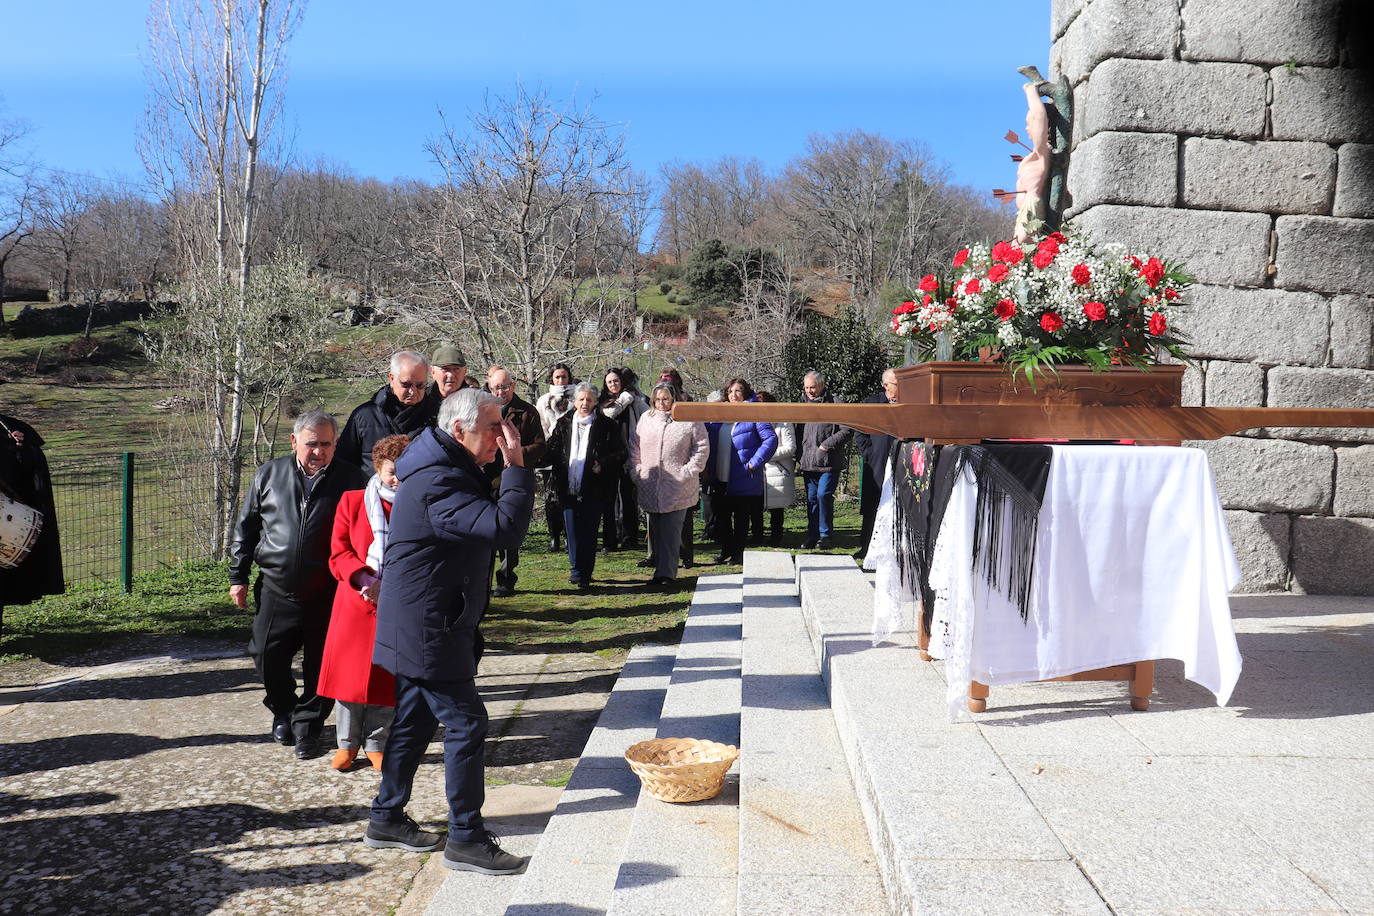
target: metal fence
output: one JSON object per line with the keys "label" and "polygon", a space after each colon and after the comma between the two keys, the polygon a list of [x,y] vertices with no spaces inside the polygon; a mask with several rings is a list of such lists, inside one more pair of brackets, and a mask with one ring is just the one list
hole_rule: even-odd
{"label": "metal fence", "polygon": [[[135,574],[213,556],[210,520],[215,509],[211,471],[204,455],[128,452],[77,457],[49,457],[55,504],[61,541],[65,578],[68,583],[100,581],[129,590]],[[251,477],[252,468],[245,469],[245,485]]]}

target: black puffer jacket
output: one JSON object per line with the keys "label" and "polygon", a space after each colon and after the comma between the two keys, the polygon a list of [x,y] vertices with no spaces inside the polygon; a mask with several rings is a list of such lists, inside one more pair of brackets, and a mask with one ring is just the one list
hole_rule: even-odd
{"label": "black puffer jacket", "polygon": [[[590,431],[581,490],[584,498],[591,500],[608,501],[614,497],[616,485],[628,459],[628,452],[618,423],[597,410]],[[572,424],[578,416],[574,411],[566,414],[557,422],[549,439],[546,454],[552,472],[551,485],[560,502],[566,501],[568,494],[569,451],[572,446]]]}
{"label": "black puffer jacket", "polygon": [[339,438],[335,457],[356,466],[369,476],[373,473],[372,449],[376,442],[391,435],[404,434],[413,439],[425,429],[435,425],[439,408],[442,402],[432,385],[419,403],[408,407],[401,404],[388,385],[383,385],[370,399],[353,410]]}
{"label": "black puffer jacket", "polygon": [[328,568],[335,511],[343,491],[365,488],[368,478],[355,466],[336,457],[321,473],[325,476],[314,485],[308,500],[294,454],[267,461],[258,469],[243,502],[230,549],[229,584],[249,585],[251,566],[255,561],[264,577],[276,591],[299,600],[312,600],[332,595],[336,581]]}

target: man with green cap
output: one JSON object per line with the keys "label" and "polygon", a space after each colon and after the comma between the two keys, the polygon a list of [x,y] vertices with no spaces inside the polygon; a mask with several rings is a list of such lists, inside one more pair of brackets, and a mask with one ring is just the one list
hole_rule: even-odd
{"label": "man with green cap", "polygon": [[477,388],[476,384],[467,378],[467,363],[460,349],[452,342],[444,342],[434,351],[430,371],[434,384],[434,389],[440,401],[454,392],[466,387]]}

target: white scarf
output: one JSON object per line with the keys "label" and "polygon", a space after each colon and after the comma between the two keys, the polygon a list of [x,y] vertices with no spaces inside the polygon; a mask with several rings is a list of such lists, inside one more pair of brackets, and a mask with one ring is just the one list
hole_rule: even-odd
{"label": "white scarf", "polygon": [[368,566],[380,577],[384,552],[389,530],[389,521],[381,502],[394,503],[396,493],[381,482],[380,474],[374,474],[368,483],[364,493],[364,508],[373,533],[373,538],[368,550],[366,560]]}

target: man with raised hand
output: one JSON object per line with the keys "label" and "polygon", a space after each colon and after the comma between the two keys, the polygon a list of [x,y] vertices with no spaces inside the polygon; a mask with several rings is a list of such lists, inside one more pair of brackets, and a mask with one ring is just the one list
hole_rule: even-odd
{"label": "man with raised hand", "polygon": [[[488,604],[488,584],[494,551],[520,545],[532,516],[535,486],[533,472],[525,467],[519,431],[501,416],[501,401],[486,392],[465,388],[444,399],[435,428],[422,433],[396,462],[398,486],[384,558],[386,572],[378,602],[374,662],[396,675],[396,713],[383,757],[381,782],[364,839],[368,846],[430,852],[445,844],[445,835],[423,830],[405,814],[414,776],[438,723],[444,724],[445,785],[449,803],[449,827],[443,864],[452,869],[511,875],[524,869],[528,859],[502,851],[495,836],[485,829],[481,813],[484,796],[484,744],[489,719],[474,682],[483,642],[478,628]],[[495,493],[483,469],[499,452],[505,464]]]}

